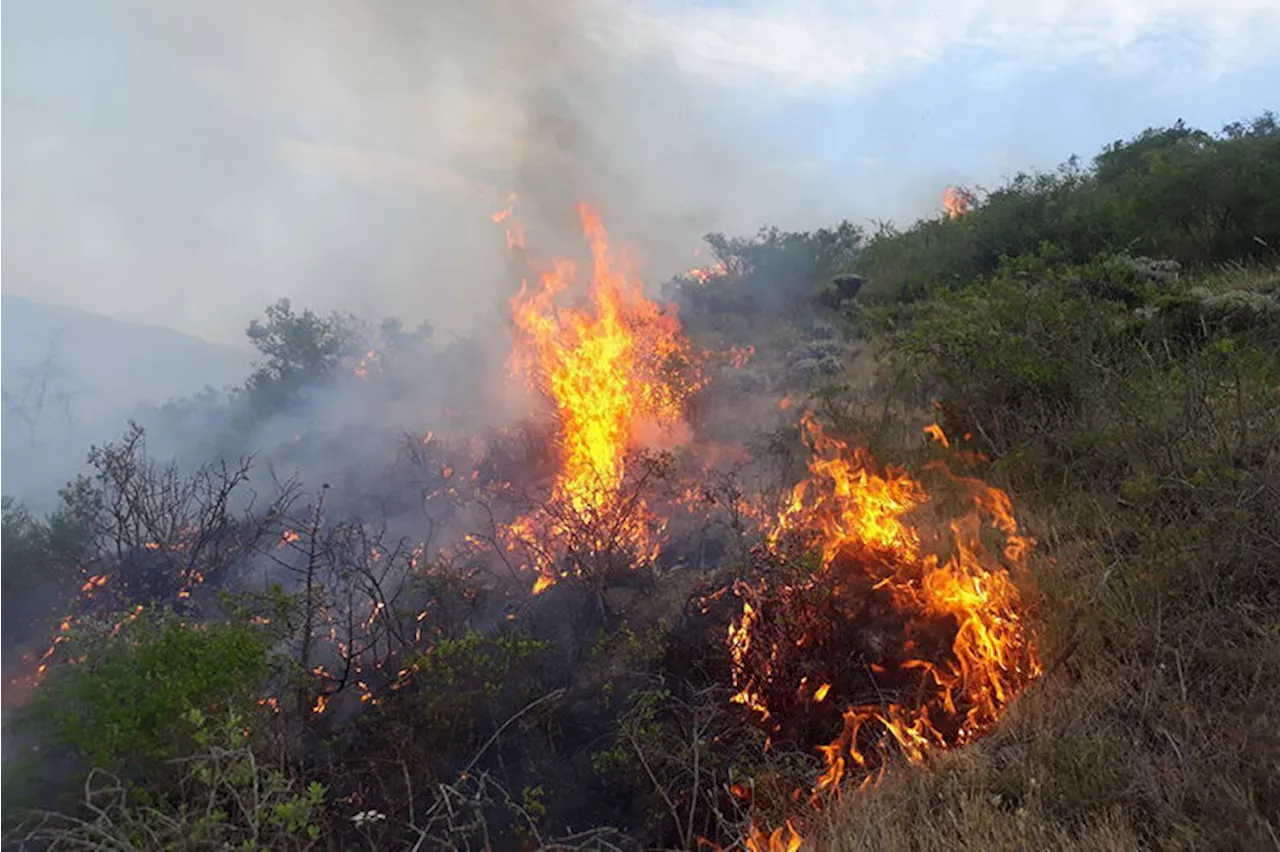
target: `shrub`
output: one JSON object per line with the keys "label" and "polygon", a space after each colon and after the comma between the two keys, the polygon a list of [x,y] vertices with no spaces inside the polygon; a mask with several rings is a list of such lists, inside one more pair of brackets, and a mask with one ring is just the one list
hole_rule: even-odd
{"label": "shrub", "polygon": [[254,697],[268,669],[267,646],[260,634],[251,627],[229,624],[189,625],[171,616],[147,613],[123,624],[104,638],[80,637],[62,645],[71,661],[55,667],[34,694],[26,717],[46,739],[75,747],[93,767],[114,770],[175,756],[187,739],[187,714],[193,709],[229,708]]}
{"label": "shrub", "polygon": [[257,756],[250,746],[246,719],[234,711],[213,718],[192,707],[182,718],[194,731],[189,740],[195,754],[183,762],[176,782],[162,791],[135,789],[108,771],[94,770],[87,779],[77,813],[42,815],[35,828],[22,839],[41,848],[95,849],[240,850],[304,850],[316,847],[327,832],[323,818],[327,789],[317,782],[302,782]]}

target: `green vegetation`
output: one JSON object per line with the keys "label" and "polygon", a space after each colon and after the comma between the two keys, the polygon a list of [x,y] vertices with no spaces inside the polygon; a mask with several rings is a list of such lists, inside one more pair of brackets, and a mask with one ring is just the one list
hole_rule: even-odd
{"label": "green vegetation", "polygon": [[60,653],[73,660],[83,657],[82,663],[54,667],[27,709],[31,719],[52,741],[74,747],[94,767],[111,771],[180,755],[175,744],[189,738],[188,714],[194,710],[213,712],[242,706],[256,698],[268,669],[267,646],[259,630],[234,624],[189,625],[170,615],[143,613],[136,618],[127,617],[104,638],[73,636],[59,647]]}
{"label": "green vegetation", "polygon": [[238,850],[242,852],[321,849],[324,838],[323,813],[328,790],[320,783],[301,784],[275,767],[261,761],[250,746],[246,718],[233,711],[209,717],[193,707],[183,718],[193,731],[188,740],[190,756],[182,762],[179,776],[154,793],[130,785],[112,773],[96,768],[85,783],[84,817],[58,815],[39,821],[27,836],[28,841],[48,848],[93,849]]}
{"label": "green vegetation", "polygon": [[43,519],[33,516],[26,508],[7,497],[3,498],[0,535],[0,562],[11,567],[3,573],[2,587],[4,614],[3,641],[7,649],[27,637],[36,625],[59,615],[58,607],[65,601],[77,582],[76,562],[87,549],[90,537],[79,508],[84,502],[76,500],[76,489],[67,489],[62,508]]}
{"label": "green vegetation", "polygon": [[963,286],[996,272],[1004,257],[1027,257],[1049,246],[1068,263],[1087,264],[1101,255],[1124,253],[1171,260],[1191,269],[1210,269],[1221,263],[1248,263],[1273,258],[1280,247],[1280,128],[1269,112],[1247,124],[1233,124],[1216,136],[1181,125],[1149,130],[1130,140],[1109,145],[1087,169],[1074,159],[1053,173],[1023,174],[987,196],[973,212],[957,219],[921,222],[903,233],[887,227],[869,241],[857,267],[870,278],[866,296],[887,301],[926,298],[944,287]]}
{"label": "green vegetation", "polygon": [[493,708],[518,706],[533,699],[538,684],[535,675],[537,657],[550,649],[549,643],[514,634],[493,637],[471,630],[457,639],[445,639],[421,653],[408,655],[407,662],[419,687],[412,700],[411,714],[418,722],[418,736],[426,739],[431,749],[437,752],[474,745],[476,731],[489,719],[489,729],[505,720],[494,719]]}

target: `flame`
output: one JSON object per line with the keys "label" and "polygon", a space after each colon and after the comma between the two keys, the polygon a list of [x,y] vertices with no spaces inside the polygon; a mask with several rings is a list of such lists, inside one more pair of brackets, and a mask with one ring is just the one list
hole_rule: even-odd
{"label": "flame", "polygon": [[636,565],[656,556],[661,525],[643,499],[622,497],[628,454],[656,433],[670,432],[683,422],[683,403],[700,384],[692,353],[673,311],[648,300],[628,258],[611,250],[601,219],[584,204],[577,210],[592,253],[593,265],[586,305],[563,305],[577,281],[577,267],[569,260],[556,260],[533,286],[526,279],[512,305],[518,338],[512,364],[553,404],[558,422],[559,468],[546,520],[524,517],[508,528],[514,540],[537,541],[540,555],[531,560],[540,572],[533,591],[539,593],[557,581],[564,552],[569,549],[599,552],[621,549],[632,552]]}
{"label": "flame", "polygon": [[517,195],[511,192],[506,199],[506,206],[502,209],[491,214],[491,220],[495,223],[501,223],[510,218],[514,211],[514,206],[517,200]]}
{"label": "flame", "polygon": [[524,236],[522,227],[519,223],[511,221],[515,204],[518,199],[516,193],[512,193],[508,196],[506,205],[503,209],[491,214],[490,219],[496,224],[506,223],[506,235],[508,250],[524,249]]}
{"label": "flame", "polygon": [[[792,488],[766,533],[766,545],[784,580],[740,581],[733,587],[743,606],[727,630],[736,702],[753,710],[772,732],[793,738],[826,737],[796,719],[818,718],[839,732],[834,739],[816,746],[826,765],[811,794],[837,790],[848,776],[871,784],[894,752],[911,762],[922,762],[929,751],[966,744],[992,727],[1012,698],[1042,671],[1038,657],[1021,619],[1023,603],[1005,565],[1023,566],[1033,542],[1020,534],[1008,495],[975,479],[946,474],[963,491],[971,509],[946,527],[946,557],[925,546],[926,535],[908,516],[932,497],[921,484],[899,468],[876,469],[868,453],[827,435],[808,414],[801,423],[810,449],[809,477]],[[984,525],[1004,534],[1003,552],[991,553],[980,541]],[[810,673],[824,677],[810,701],[805,685]],[[805,568],[799,560],[811,552],[819,558],[816,566]],[[895,633],[890,643],[881,639],[887,629]],[[945,442],[938,427],[926,431]],[[808,711],[786,705],[804,701]]]}
{"label": "flame", "polygon": [[109,579],[108,575],[102,574],[89,577],[85,583],[81,586],[81,594],[91,594],[94,590],[103,586]]}
{"label": "flame", "polygon": [[731,347],[728,351],[728,355],[730,363],[735,369],[742,369],[749,361],[754,356],[756,351],[754,345],[736,345]]}
{"label": "flame", "polygon": [[930,424],[923,429],[925,433],[932,440],[938,443],[944,448],[950,448],[950,443],[942,428],[939,424]]}
{"label": "flame", "polygon": [[692,279],[701,285],[705,285],[709,281],[715,278],[725,277],[729,275],[729,271],[726,265],[722,262],[717,262],[709,266],[692,268],[683,273],[683,277]]}
{"label": "flame", "polygon": [[784,826],[775,828],[773,832],[767,834],[756,825],[752,825],[750,832],[745,839],[745,845],[748,852],[796,852],[801,848],[802,838],[793,825],[792,821],[788,820]]}
{"label": "flame", "polygon": [[974,194],[970,191],[960,187],[948,186],[942,194],[942,203],[947,212],[948,218],[954,220],[967,213],[971,212],[976,201]]}
{"label": "flame", "polygon": [[355,376],[362,380],[367,380],[370,373],[379,370],[379,356],[376,350],[370,348],[359,358],[352,371]]}

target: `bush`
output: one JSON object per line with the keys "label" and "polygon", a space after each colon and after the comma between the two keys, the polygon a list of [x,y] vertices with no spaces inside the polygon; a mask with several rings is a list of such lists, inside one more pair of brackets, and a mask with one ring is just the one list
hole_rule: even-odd
{"label": "bush", "polygon": [[267,644],[254,628],[230,624],[188,625],[171,616],[147,613],[121,624],[104,638],[84,636],[61,645],[69,662],[54,667],[37,689],[25,714],[43,738],[74,747],[92,767],[114,771],[177,756],[189,733],[188,713],[193,709],[230,708],[254,698],[268,669]]}
{"label": "bush", "polygon": [[970,432],[986,452],[1001,456],[1040,431],[1053,428],[1076,415],[1100,369],[1095,356],[1108,347],[1108,317],[1086,296],[1071,293],[1056,282],[1025,283],[1006,276],[962,291],[944,293],[916,316],[912,324],[895,334],[889,350],[899,373],[914,379],[925,396],[939,398],[952,422],[943,424],[959,437]]}
{"label": "bush", "polygon": [[0,562],[4,564],[3,582],[4,646],[9,648],[28,638],[36,622],[60,615],[59,608],[64,604],[80,581],[77,563],[87,548],[90,537],[86,526],[74,510],[74,497],[69,491],[64,496],[64,507],[41,521],[22,505],[7,497],[2,499],[3,526],[0,535]]}
{"label": "bush", "polygon": [[92,849],[241,850],[304,850],[316,847],[327,832],[324,821],[327,789],[317,782],[304,783],[257,756],[250,746],[246,719],[234,712],[214,718],[192,708],[183,719],[195,731],[190,741],[195,753],[183,763],[177,781],[168,789],[152,791],[133,788],[109,772],[95,770],[87,780],[79,810],[82,815],[58,814],[43,818],[23,839],[42,848]]}

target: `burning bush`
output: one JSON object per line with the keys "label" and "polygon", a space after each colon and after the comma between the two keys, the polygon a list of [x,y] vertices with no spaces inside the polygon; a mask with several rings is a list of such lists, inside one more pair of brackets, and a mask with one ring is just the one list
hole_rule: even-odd
{"label": "burning bush", "polygon": [[[847,776],[869,776],[895,752],[916,763],[931,749],[963,745],[987,730],[1009,702],[1041,669],[1022,621],[1023,606],[1008,569],[1023,565],[1030,542],[1019,535],[1006,494],[974,480],[951,477],[969,501],[969,511],[947,525],[946,548],[926,548],[926,531],[911,520],[931,495],[902,469],[875,470],[870,457],[825,434],[811,418],[802,423],[812,452],[809,477],[796,486],[766,533],[766,545],[760,553],[764,576],[733,586],[742,608],[728,629],[736,702],[749,708],[778,741],[818,746],[826,765],[813,793],[836,789]],[[1002,555],[989,550],[980,539],[987,522],[1006,538]]]}
{"label": "burning bush", "polygon": [[666,440],[683,422],[683,404],[702,382],[693,355],[673,312],[647,299],[629,259],[611,252],[602,223],[585,205],[578,208],[594,259],[588,307],[567,306],[556,303],[575,283],[576,267],[568,260],[556,260],[534,288],[526,280],[513,304],[515,326],[520,335],[513,363],[554,406],[561,468],[544,506],[511,525],[508,536],[511,549],[522,550],[527,566],[539,571],[533,592],[540,592],[565,575],[584,576],[595,561],[609,566],[620,558],[635,566],[655,559],[663,525],[646,502],[642,485],[656,468],[653,464],[637,465],[634,450]]}

